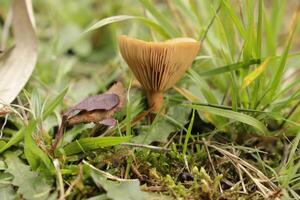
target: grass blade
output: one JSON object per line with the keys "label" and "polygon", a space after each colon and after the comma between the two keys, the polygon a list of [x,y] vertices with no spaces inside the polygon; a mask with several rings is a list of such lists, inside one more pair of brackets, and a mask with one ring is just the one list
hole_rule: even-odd
{"label": "grass blade", "polygon": [[23,127],[18,131],[16,132],[4,146],[0,149],[0,153],[1,153],[8,149],[12,146],[20,142],[24,137],[25,127]]}
{"label": "grass blade", "polygon": [[269,61],[270,61],[270,58],[267,58],[261,65],[252,72],[245,77],[242,84],[241,88],[244,89],[248,86],[267,69]]}
{"label": "grass blade", "polygon": [[86,152],[98,149],[104,147],[108,147],[117,145],[124,142],[128,142],[129,141],[131,137],[92,137],[88,138],[85,138],[77,140],[67,145],[63,148],[64,152],[67,156],[75,154],[82,152]]}
{"label": "grass blade", "polygon": [[163,28],[164,27],[156,23],[149,19],[142,17],[138,16],[124,15],[116,15],[118,16],[114,16],[102,19],[92,25],[85,30],[82,34],[83,35],[90,32],[100,28],[106,25],[112,24],[113,23],[120,22],[128,20],[138,20],[142,22],[152,28],[158,33],[165,38],[169,38],[172,36],[168,33],[167,29]]}
{"label": "grass blade", "polygon": [[170,36],[174,37],[178,37],[180,35],[178,31],[179,30],[176,30],[170,22],[170,20],[166,19],[165,16],[160,13],[160,11],[158,11],[152,2],[148,0],[139,0],[139,1],[153,16],[158,22],[160,24],[163,26]]}
{"label": "grass blade", "polygon": [[45,109],[43,113],[43,118],[47,118],[54,110],[62,101],[68,90],[68,87],[67,87],[61,91],[54,99],[47,104],[46,103]]}
{"label": "grass blade", "polygon": [[297,28],[298,21],[300,14],[300,8],[299,8],[293,17],[292,24],[287,43],[282,56],[280,62],[279,66],[272,81],[270,85],[270,89],[271,95],[269,96],[274,96],[274,94],[277,90],[281,83],[281,79],[282,79],[286,64],[288,57],[288,53],[291,47],[292,42]]}
{"label": "grass blade", "polygon": [[201,111],[210,113],[216,115],[231,119],[237,121],[247,124],[257,129],[260,133],[264,134],[264,135],[268,133],[268,131],[264,125],[263,123],[252,117],[248,115],[241,113],[229,110],[225,110],[217,108],[207,106],[188,104],[184,104],[184,106]]}

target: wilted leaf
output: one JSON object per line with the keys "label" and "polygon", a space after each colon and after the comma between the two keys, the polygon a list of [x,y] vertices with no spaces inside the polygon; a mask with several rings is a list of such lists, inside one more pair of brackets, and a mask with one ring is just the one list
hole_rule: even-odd
{"label": "wilted leaf", "polygon": [[9,104],[14,100],[25,85],[31,75],[37,60],[37,45],[35,32],[34,27],[34,21],[31,0],[13,0],[12,3],[13,19],[12,24],[14,39],[14,47],[11,51],[7,51],[0,59],[0,110],[4,105]]}
{"label": "wilted leaf", "polygon": [[10,152],[9,152],[5,154],[5,161],[7,165],[7,172],[8,172],[14,176],[12,183],[14,186],[18,187],[17,193],[22,195],[24,199],[33,200],[43,200],[48,198],[51,187],[52,186],[48,185],[46,179],[38,174],[38,173],[30,171],[30,170],[29,166],[25,165],[14,153]]}
{"label": "wilted leaf", "polygon": [[70,125],[87,122],[99,122],[105,119],[110,119],[117,109],[122,107],[124,103],[125,98],[123,85],[119,82],[111,87],[108,91],[103,94],[86,98],[81,102],[75,106],[69,109],[64,115],[66,119],[68,124]]}
{"label": "wilted leaf", "polygon": [[85,111],[104,110],[109,110],[113,108],[119,104],[119,99],[118,95],[114,94],[102,94],[90,97],[89,97],[85,99],[81,102],[75,106],[69,109],[64,115],[70,117],[71,117],[77,114],[76,111],[78,112]]}
{"label": "wilted leaf", "polygon": [[148,193],[141,191],[139,181],[135,179],[122,179],[115,177],[115,178],[111,175],[98,169],[91,165],[86,162],[85,161],[86,166],[88,166],[91,171],[91,176],[98,187],[103,188],[105,189],[107,193],[107,197],[108,197],[114,200],[145,200],[149,199]]}

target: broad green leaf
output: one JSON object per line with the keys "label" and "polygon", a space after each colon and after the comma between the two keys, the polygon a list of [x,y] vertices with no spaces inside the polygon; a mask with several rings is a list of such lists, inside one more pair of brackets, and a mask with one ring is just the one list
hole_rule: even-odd
{"label": "broad green leaf", "polygon": [[261,133],[263,134],[267,134],[268,132],[268,131],[262,122],[248,115],[242,113],[236,112],[230,110],[226,110],[218,108],[208,106],[198,105],[186,104],[183,106],[187,107],[199,110],[199,111],[211,113],[212,114],[221,116],[227,118],[244,123],[249,125],[255,128]]}
{"label": "broad green leaf", "polygon": [[48,199],[49,194],[51,190],[51,186],[49,185],[44,177],[39,174],[35,172],[30,171],[30,167],[29,166],[24,164],[15,154],[11,152],[7,152],[6,154],[5,152],[5,161],[7,165],[7,172],[8,172],[13,175],[13,179],[12,184],[17,187],[18,187],[17,193],[21,195],[27,200],[44,200]]}
{"label": "broad green leaf", "polygon": [[85,164],[90,170],[90,174],[92,178],[96,185],[100,188],[104,188],[107,193],[106,196],[113,200],[145,200],[149,199],[148,194],[145,192],[141,191],[140,186],[139,180],[135,179],[125,179],[111,180],[112,175],[106,173],[85,162]]}
{"label": "broad green leaf", "polygon": [[63,148],[64,152],[67,156],[83,152],[86,152],[98,149],[100,148],[113,146],[118,145],[124,142],[128,142],[131,138],[132,137],[91,137],[89,138],[83,138],[75,141],[67,145]]}

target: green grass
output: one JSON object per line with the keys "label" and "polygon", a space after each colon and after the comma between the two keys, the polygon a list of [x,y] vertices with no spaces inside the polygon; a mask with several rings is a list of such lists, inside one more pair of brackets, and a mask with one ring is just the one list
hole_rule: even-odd
{"label": "green grass", "polygon": [[[300,83],[299,79],[300,51],[300,12],[297,8],[297,0],[278,0],[274,1],[252,0],[235,1],[231,0],[168,0],[164,1],[144,0],[105,1],[88,0],[84,1],[61,0],[33,1],[39,46],[38,62],[30,81],[10,107],[12,112],[0,117],[0,199],[120,199],[263,199],[267,198],[300,199],[300,164],[299,160],[300,122]],[[149,41],[161,41],[176,37],[191,37],[201,41],[201,49],[193,64],[182,79],[165,94],[164,112],[158,114],[151,124],[149,117],[141,118],[136,124],[135,119],[148,109],[144,91],[140,88],[118,50],[117,36],[123,34]],[[62,141],[55,152],[50,150],[62,119],[62,113],[86,97],[105,92],[111,84],[120,79],[126,89],[126,105],[113,116],[118,120],[117,126],[107,129],[100,128],[93,123],[81,124],[66,128]],[[9,11],[9,5],[6,0],[1,0],[0,17],[6,17]],[[7,43],[14,44],[11,36]],[[188,180],[185,176],[193,176],[193,180]],[[0,24],[0,36],[4,29]],[[34,189],[27,185],[38,185]]]}

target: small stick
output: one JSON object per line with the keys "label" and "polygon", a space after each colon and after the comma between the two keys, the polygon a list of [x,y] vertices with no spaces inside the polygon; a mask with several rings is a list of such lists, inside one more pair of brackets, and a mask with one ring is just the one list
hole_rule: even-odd
{"label": "small stick", "polygon": [[54,159],[53,164],[54,165],[58,180],[60,195],[59,200],[64,200],[65,198],[64,199],[65,193],[63,179],[60,169],[60,165],[58,160],[56,159]]}
{"label": "small stick", "polygon": [[156,151],[169,151],[171,150],[164,147],[160,147],[149,145],[142,144],[126,143],[121,143],[121,145],[125,146],[129,146],[141,148],[146,148]]}
{"label": "small stick", "polygon": [[75,185],[81,181],[82,179],[83,174],[83,170],[82,165],[79,165],[79,172],[76,178],[75,179],[71,184],[65,193],[64,198],[65,198],[70,195],[71,192]]}
{"label": "small stick", "polygon": [[[217,173],[214,167],[214,165],[210,155],[207,143],[205,139],[203,137],[202,139],[203,143],[208,156],[209,161],[212,167],[213,173],[215,178],[216,176],[217,178]],[[219,186],[220,192],[223,193],[223,190],[220,184]]]}
{"label": "small stick", "polygon": [[63,136],[64,129],[67,124],[65,117],[63,117],[62,120],[61,124],[56,134],[54,143],[53,143],[51,148],[51,152],[54,153],[54,152],[57,147],[57,146],[61,140]]}
{"label": "small stick", "polygon": [[138,180],[144,180],[143,176],[142,175],[134,165],[132,163],[131,168],[132,172],[140,179]]}

